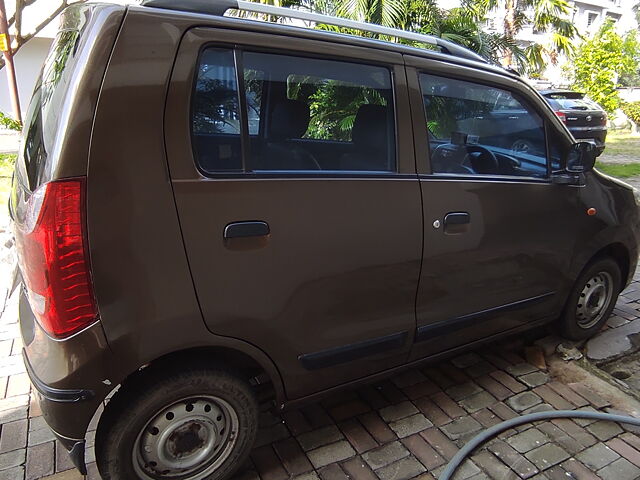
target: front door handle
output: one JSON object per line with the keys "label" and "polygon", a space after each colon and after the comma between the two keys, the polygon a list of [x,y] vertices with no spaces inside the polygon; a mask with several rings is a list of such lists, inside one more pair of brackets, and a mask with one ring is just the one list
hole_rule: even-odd
{"label": "front door handle", "polygon": [[468,231],[471,221],[471,217],[469,213],[465,212],[451,212],[446,215],[444,219],[444,233],[451,235],[460,234]]}
{"label": "front door handle", "polygon": [[230,239],[254,237],[264,237],[270,234],[270,229],[269,224],[263,221],[243,221],[241,222],[234,222],[229,224],[225,227],[223,235],[226,240]]}

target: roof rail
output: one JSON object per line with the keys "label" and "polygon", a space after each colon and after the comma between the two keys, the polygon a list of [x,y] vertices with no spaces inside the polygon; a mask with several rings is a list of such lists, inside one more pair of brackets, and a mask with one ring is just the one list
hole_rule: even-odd
{"label": "roof rail", "polygon": [[141,4],[144,6],[220,16],[224,15],[228,9],[233,9],[260,14],[277,16],[330,25],[399,38],[439,47],[443,53],[453,56],[481,62],[488,63],[486,59],[466,48],[452,42],[433,36],[416,33],[370,23],[356,21],[348,19],[287,8],[274,6],[243,0],[142,0]]}

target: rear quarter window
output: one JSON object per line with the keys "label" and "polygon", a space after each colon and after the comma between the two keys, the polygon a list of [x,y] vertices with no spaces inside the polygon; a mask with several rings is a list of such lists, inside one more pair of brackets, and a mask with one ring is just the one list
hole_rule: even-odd
{"label": "rear quarter window", "polygon": [[62,30],[57,35],[43,66],[40,78],[36,85],[25,121],[25,128],[23,134],[23,142],[20,154],[21,158],[18,165],[18,175],[31,191],[35,190],[39,185],[47,181],[50,173],[50,166],[48,160],[59,132],[59,121],[64,105],[67,89],[73,69],[76,51],[81,32],[77,30]]}

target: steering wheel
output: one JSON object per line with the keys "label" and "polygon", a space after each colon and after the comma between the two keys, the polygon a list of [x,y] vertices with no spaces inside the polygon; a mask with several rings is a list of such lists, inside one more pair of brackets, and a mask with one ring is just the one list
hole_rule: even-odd
{"label": "steering wheel", "polygon": [[478,145],[458,145],[449,143],[437,146],[433,151],[431,156],[432,170],[435,173],[488,174],[496,174],[500,172],[500,164],[495,154],[485,147]]}
{"label": "steering wheel", "polygon": [[461,151],[461,146],[449,143],[445,144],[441,144],[432,150],[431,155],[431,168],[433,173],[448,173],[471,174],[475,173],[470,168],[462,164],[465,158],[466,151]]}
{"label": "steering wheel", "polygon": [[465,149],[467,154],[465,160],[469,159],[471,166],[475,173],[482,174],[496,174],[500,173],[500,164],[494,153],[486,147],[479,145],[464,145],[460,147]]}

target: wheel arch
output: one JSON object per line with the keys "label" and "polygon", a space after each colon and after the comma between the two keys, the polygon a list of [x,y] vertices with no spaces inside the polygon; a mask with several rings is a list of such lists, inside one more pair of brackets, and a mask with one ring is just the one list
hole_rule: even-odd
{"label": "wheel arch", "polygon": [[93,428],[100,430],[100,422],[109,407],[109,399],[122,389],[126,389],[144,376],[150,375],[168,366],[175,367],[176,364],[193,365],[204,365],[226,369],[239,375],[250,382],[256,394],[258,401],[274,400],[280,406],[285,400],[284,391],[279,372],[273,364],[266,365],[251,355],[240,349],[227,346],[200,346],[176,351],[165,354],[141,366],[127,376],[109,392],[104,401],[96,411],[89,425],[89,431]]}
{"label": "wheel arch", "polygon": [[279,402],[285,401],[280,374],[272,363],[266,365],[264,359],[258,358],[242,349],[226,345],[212,345],[210,346],[200,346],[183,349],[167,353],[143,365],[124,379],[121,383],[122,387],[139,377],[168,365],[174,366],[181,363],[188,365],[199,365],[221,367],[237,374],[248,380],[258,379],[259,384],[272,383],[275,400]]}
{"label": "wheel arch", "polygon": [[586,263],[583,269],[596,260],[600,258],[608,257],[613,259],[619,266],[621,274],[621,291],[626,288],[628,278],[629,278],[631,266],[631,258],[629,250],[622,242],[614,242],[602,248],[594,254],[590,260]]}

